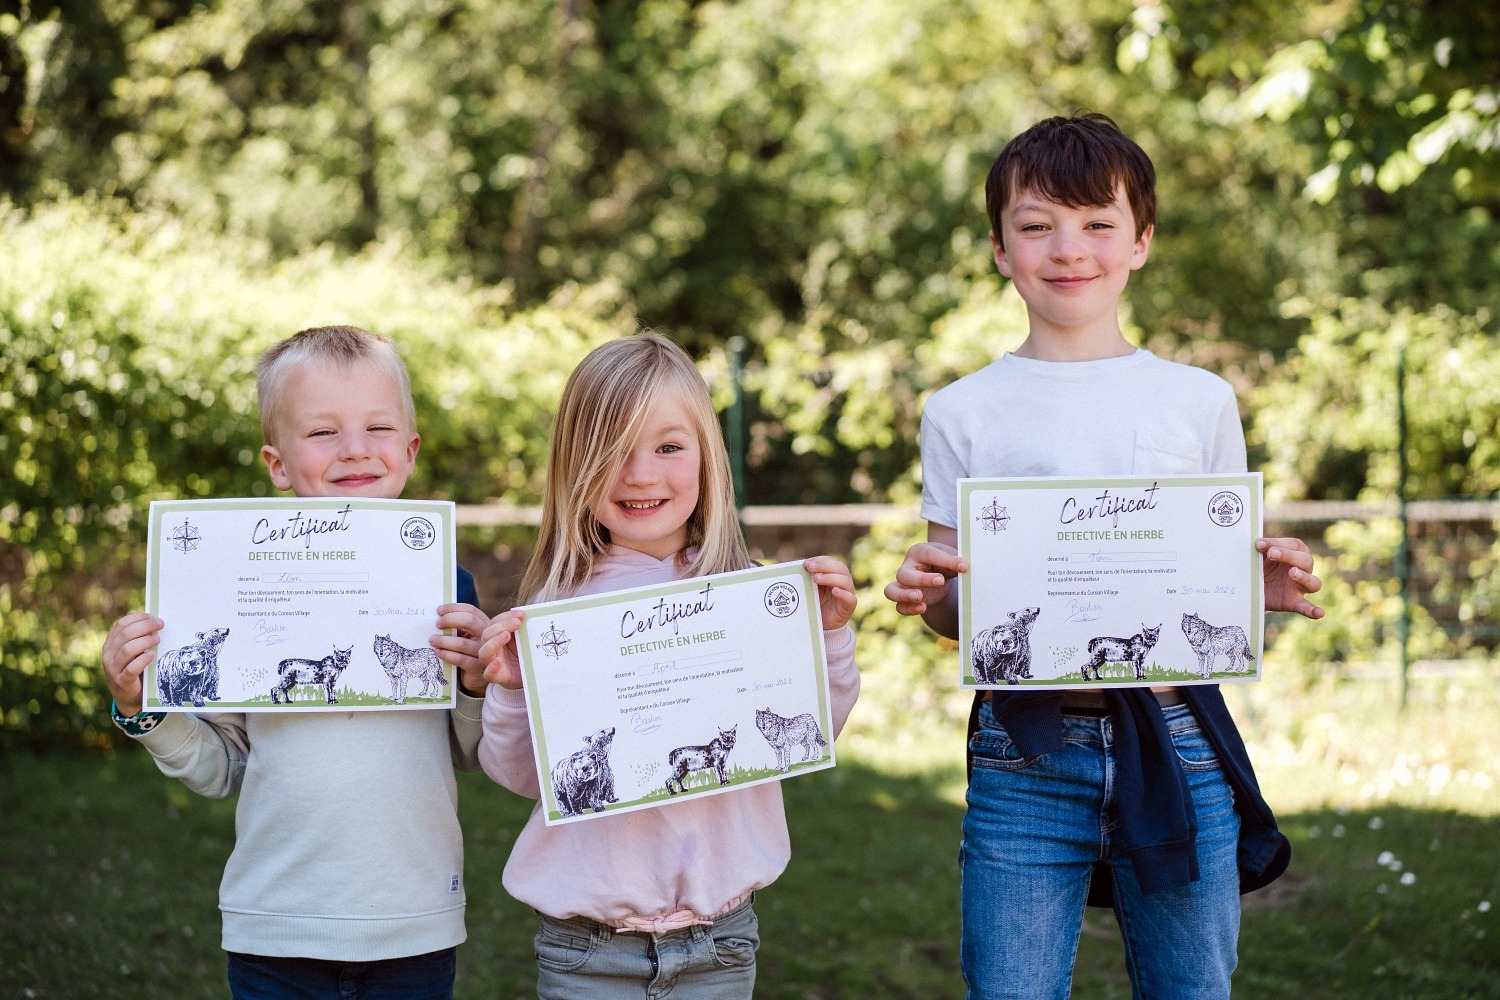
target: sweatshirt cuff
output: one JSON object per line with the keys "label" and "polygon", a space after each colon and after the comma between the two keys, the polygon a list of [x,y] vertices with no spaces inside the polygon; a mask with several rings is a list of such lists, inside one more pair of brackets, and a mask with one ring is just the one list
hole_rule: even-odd
{"label": "sweatshirt cuff", "polygon": [[476,697],[467,694],[460,688],[457,692],[453,713],[458,716],[475,721],[481,721],[484,701],[484,696]]}
{"label": "sweatshirt cuff", "polygon": [[841,653],[855,645],[855,634],[851,625],[847,624],[836,630],[823,630],[825,650],[828,654]]}
{"label": "sweatshirt cuff", "polygon": [[507,709],[520,710],[525,710],[527,706],[525,689],[509,689],[497,684],[491,684],[486,697],[490,699],[494,699],[497,704]]}

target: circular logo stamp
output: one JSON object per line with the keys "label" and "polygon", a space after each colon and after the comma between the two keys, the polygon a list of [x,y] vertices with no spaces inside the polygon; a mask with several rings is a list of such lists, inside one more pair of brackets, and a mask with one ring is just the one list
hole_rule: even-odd
{"label": "circular logo stamp", "polygon": [[1211,498],[1208,505],[1208,513],[1211,520],[1217,525],[1227,527],[1238,523],[1244,512],[1244,503],[1236,493],[1229,491],[1220,491]]}
{"label": "circular logo stamp", "polygon": [[435,539],[437,534],[432,524],[426,517],[410,517],[401,525],[400,536],[403,542],[410,548],[416,550],[422,550],[430,546]]}
{"label": "circular logo stamp", "polygon": [[783,582],[776,582],[767,589],[764,596],[764,605],[771,614],[779,618],[785,618],[795,613],[799,607],[800,601],[797,589],[789,583]]}

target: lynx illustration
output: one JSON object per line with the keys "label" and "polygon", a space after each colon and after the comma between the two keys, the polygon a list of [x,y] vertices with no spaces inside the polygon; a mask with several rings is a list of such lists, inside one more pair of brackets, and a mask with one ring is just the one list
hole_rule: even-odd
{"label": "lynx illustration", "polygon": [[975,635],[971,645],[972,667],[976,683],[984,685],[1007,684],[1018,684],[1020,679],[1032,677],[1030,668],[1031,658],[1030,630],[1040,612],[1040,608],[1032,607],[1010,612],[1004,621]]}
{"label": "lynx illustration", "polygon": [[442,694],[442,687],[448,683],[436,652],[431,648],[408,649],[395,642],[387,635],[374,637],[373,651],[392,684],[392,697],[396,704],[405,704],[408,681],[414,679],[421,683],[420,697],[434,697]]}
{"label": "lynx illustration", "polygon": [[791,718],[781,717],[768,709],[756,710],[756,725],[763,736],[776,752],[778,768],[783,772],[790,771],[792,747],[800,744],[803,750],[802,761],[807,761],[821,755],[821,749],[827,744],[813,715],[807,712]]}
{"label": "lynx illustration", "polygon": [[157,670],[157,685],[162,705],[179,706],[190,704],[196,707],[204,707],[206,701],[217,701],[220,697],[218,690],[219,674],[218,651],[230,632],[228,628],[219,628],[206,633],[198,632],[194,642],[161,655]]}
{"label": "lynx illustration", "polygon": [[617,801],[613,772],[609,759],[609,753],[615,731],[611,726],[583,739],[584,749],[575,752],[554,765],[551,772],[552,787],[562,816],[577,816],[588,810],[603,812],[608,804]]}
{"label": "lynx illustration", "polygon": [[1249,669],[1249,661],[1255,659],[1248,646],[1244,631],[1237,625],[1218,627],[1209,624],[1195,614],[1185,613],[1182,618],[1182,630],[1189,644],[1197,655],[1201,674],[1204,679],[1211,678],[1214,661],[1221,653],[1228,658],[1227,670],[1242,671]]}
{"label": "lynx illustration", "polygon": [[280,704],[283,697],[288,705],[292,702],[292,689],[300,684],[319,684],[325,689],[327,704],[338,704],[334,689],[340,675],[348,665],[352,654],[352,647],[340,650],[335,644],[334,653],[318,661],[302,658],[284,658],[278,665],[279,681],[271,690],[273,704]]}
{"label": "lynx illustration", "polygon": [[[720,729],[717,736],[706,745],[680,747],[671,751],[667,761],[674,771],[665,783],[668,794],[675,795],[679,791],[685,791],[685,779],[690,772],[713,769],[722,785],[729,784],[725,768],[728,756],[735,746],[737,725],[726,731]],[[677,789],[672,788],[675,781]]]}
{"label": "lynx illustration", "polygon": [[1141,632],[1128,639],[1113,637],[1099,637],[1091,639],[1088,644],[1090,659],[1081,669],[1083,680],[1089,680],[1091,669],[1093,674],[1092,679],[1100,679],[1100,669],[1106,663],[1119,663],[1128,662],[1133,663],[1136,681],[1145,681],[1144,659],[1156,643],[1161,626],[1150,628],[1143,625]]}

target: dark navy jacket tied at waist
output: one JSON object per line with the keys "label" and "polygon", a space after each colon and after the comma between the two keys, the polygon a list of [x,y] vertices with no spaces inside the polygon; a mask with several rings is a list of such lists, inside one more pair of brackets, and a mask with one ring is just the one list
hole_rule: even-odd
{"label": "dark navy jacket tied at waist", "polygon": [[[1117,804],[1123,847],[1145,894],[1180,887],[1198,879],[1195,844],[1197,825],[1188,785],[1160,707],[1149,688],[1112,687],[1105,690],[1114,736]],[[1261,888],[1285,873],[1292,852],[1259,788],[1246,749],[1217,685],[1190,685],[1180,689],[1206,739],[1213,748],[1233,793],[1240,824],[1238,855],[1241,894]],[[969,732],[976,730],[978,708],[986,693],[990,694],[995,715],[1023,757],[1035,758],[1063,746],[1061,692],[977,692]],[[1088,899],[1089,905],[1111,906],[1112,883],[1102,865],[1095,868]]]}

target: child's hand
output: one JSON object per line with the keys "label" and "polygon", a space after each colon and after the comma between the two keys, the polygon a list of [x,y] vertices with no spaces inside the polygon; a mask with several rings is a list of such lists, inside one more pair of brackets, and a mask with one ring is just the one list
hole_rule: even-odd
{"label": "child's hand", "polygon": [[453,634],[434,634],[428,641],[439,657],[457,668],[459,689],[472,697],[482,697],[485,689],[484,663],[479,657],[480,636],[490,621],[479,609],[470,604],[444,604],[437,608],[438,618],[436,627],[441,630],[453,630]]}
{"label": "child's hand", "polygon": [[908,616],[925,614],[930,606],[941,603],[947,595],[949,581],[956,575],[968,570],[968,565],[951,545],[934,542],[922,542],[912,546],[897,571],[895,581],[884,588],[884,595],[897,605],[898,612]]}
{"label": "child's hand", "polygon": [[120,715],[128,717],[142,712],[144,698],[143,687],[144,670],[154,657],[164,623],[161,619],[146,613],[134,613],[120,618],[110,630],[103,645],[102,660],[108,686]]}
{"label": "child's hand", "polygon": [[1314,561],[1312,553],[1300,539],[1287,537],[1283,538],[1263,538],[1257,541],[1256,547],[1263,555],[1263,575],[1266,610],[1292,611],[1314,620],[1321,619],[1326,612],[1305,599],[1306,594],[1315,593],[1321,589],[1321,581],[1312,571]]}
{"label": "child's hand", "polygon": [[847,624],[856,608],[857,600],[851,573],[844,563],[830,556],[816,556],[804,561],[803,566],[812,575],[818,590],[822,627],[826,632],[840,629]]}
{"label": "child's hand", "polygon": [[487,682],[497,684],[509,690],[519,690],[522,686],[522,676],[514,636],[525,619],[525,612],[515,609],[494,617],[483,631],[477,658],[484,664],[483,677]]}

